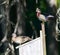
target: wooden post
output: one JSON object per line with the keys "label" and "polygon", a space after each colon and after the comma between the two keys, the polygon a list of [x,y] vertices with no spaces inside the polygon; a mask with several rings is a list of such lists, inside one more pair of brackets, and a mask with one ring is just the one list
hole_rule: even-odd
{"label": "wooden post", "polygon": [[43,45],[43,55],[46,55],[46,44],[45,33],[45,27],[44,22],[41,23],[42,31],[42,35],[43,41],[42,39]]}

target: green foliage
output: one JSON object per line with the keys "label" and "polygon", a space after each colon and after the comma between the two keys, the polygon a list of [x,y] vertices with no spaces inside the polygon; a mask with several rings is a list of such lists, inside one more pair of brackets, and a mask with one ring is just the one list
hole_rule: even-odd
{"label": "green foliage", "polygon": [[60,0],[57,0],[57,6],[59,9],[60,5]]}
{"label": "green foliage", "polygon": [[46,11],[46,4],[44,0],[41,0],[40,3],[39,7],[43,13],[44,12]]}

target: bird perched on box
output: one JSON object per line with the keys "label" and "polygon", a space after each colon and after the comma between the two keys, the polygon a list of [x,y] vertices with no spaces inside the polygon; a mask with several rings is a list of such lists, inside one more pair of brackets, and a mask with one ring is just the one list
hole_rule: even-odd
{"label": "bird perched on box", "polygon": [[12,42],[19,44],[23,44],[24,43],[32,40],[30,37],[26,36],[17,36],[14,32],[12,35]]}

